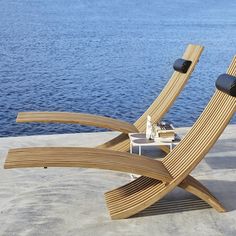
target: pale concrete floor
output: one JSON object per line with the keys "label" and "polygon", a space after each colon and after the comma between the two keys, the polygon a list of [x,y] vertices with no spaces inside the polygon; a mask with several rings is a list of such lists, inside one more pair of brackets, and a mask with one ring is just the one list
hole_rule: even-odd
{"label": "pale concrete floor", "polygon": [[[79,235],[158,235],[202,235],[200,236],[236,235],[236,133],[236,125],[230,125],[207,156],[192,174],[209,188],[221,201],[227,209],[227,213],[219,213],[212,209],[207,208],[202,202],[180,190],[171,193],[164,200],[169,207],[164,212],[160,211],[162,202],[150,211],[145,211],[139,216],[123,220],[111,221],[105,205],[103,193],[130,181],[129,174],[101,170],[70,168],[50,168],[45,170],[41,168],[4,170],[3,165],[8,149],[16,147],[47,146],[94,146],[107,140],[117,134],[111,132],[99,133],[76,134],[4,138],[0,138],[0,162],[2,167],[0,171],[0,236],[19,236],[32,235],[36,236]],[[146,155],[163,155],[155,148],[145,151]],[[186,210],[177,208],[183,199],[189,201],[185,203]],[[187,129],[182,128],[178,131],[180,135],[184,135]],[[190,210],[194,208],[199,210]],[[170,203],[174,201],[174,205]]]}

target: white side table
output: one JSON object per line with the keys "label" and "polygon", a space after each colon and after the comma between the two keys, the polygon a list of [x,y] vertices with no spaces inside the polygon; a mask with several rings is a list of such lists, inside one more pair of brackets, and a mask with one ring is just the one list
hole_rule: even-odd
{"label": "white side table", "polygon": [[[177,135],[177,140],[175,141],[169,141],[167,138],[167,141],[163,141],[163,137],[161,141],[154,140],[150,140],[146,139],[146,134],[144,133],[129,133],[130,143],[130,152],[132,155],[133,151],[133,147],[138,147],[139,153],[140,156],[142,153],[142,147],[153,146],[168,146],[170,147],[170,151],[172,151],[175,146],[180,142],[180,139]],[[131,179],[134,180],[141,176],[140,175],[132,174],[130,174],[130,175]]]}
{"label": "white side table", "polygon": [[157,140],[150,140],[146,139],[146,135],[143,133],[129,133],[130,143],[130,153],[133,153],[133,147],[138,147],[139,153],[140,156],[142,152],[142,147],[153,146],[168,146],[170,147],[170,151],[172,151],[175,146],[179,143],[179,139],[175,141],[169,141],[167,138],[167,141],[163,141],[163,137],[161,141]]}

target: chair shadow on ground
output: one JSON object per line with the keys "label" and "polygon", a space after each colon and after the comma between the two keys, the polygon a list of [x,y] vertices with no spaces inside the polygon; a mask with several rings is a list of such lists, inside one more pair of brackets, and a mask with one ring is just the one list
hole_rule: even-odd
{"label": "chair shadow on ground", "polygon": [[234,154],[231,152],[224,152],[224,156],[212,156],[205,159],[205,162],[213,169],[219,169],[217,170],[224,169],[230,169],[235,170],[236,168],[236,154]]}
{"label": "chair shadow on ground", "polygon": [[[177,189],[169,194],[163,199],[157,202],[151,206],[133,216],[132,218],[157,215],[168,214],[178,213],[182,212],[207,209],[212,208],[207,203],[193,195],[186,192],[181,189],[177,188]],[[210,191],[214,194],[223,205],[226,208],[226,212],[230,212],[236,210],[236,181],[214,180],[202,180],[201,183],[208,187]],[[216,211],[215,212],[217,214],[221,214]]]}
{"label": "chair shadow on ground", "polygon": [[190,198],[179,200],[169,201],[163,200],[154,204],[141,212],[133,216],[132,218],[158,215],[184,212],[188,211],[206,209],[211,207],[206,203],[200,199],[193,197],[194,198]]}

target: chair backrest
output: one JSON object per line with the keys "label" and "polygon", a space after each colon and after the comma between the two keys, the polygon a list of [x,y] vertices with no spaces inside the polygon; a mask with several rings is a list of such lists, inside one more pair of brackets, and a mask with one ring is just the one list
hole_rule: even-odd
{"label": "chair backrest", "polygon": [[136,127],[140,132],[144,132],[146,127],[146,123],[147,117],[149,114],[152,118],[152,122],[157,122],[161,120],[166,113],[170,108],[184,87],[193,71],[199,59],[204,48],[203,46],[189,44],[186,49],[184,54],[183,55],[183,59],[188,60],[192,62],[187,72],[188,73],[182,73],[175,70],[171,78],[162,91],[159,95],[151,105],[146,111],[134,124]]}
{"label": "chair backrest", "polygon": [[[222,91],[216,89],[215,93],[202,113],[191,129],[186,135],[176,148],[171,152],[164,158],[163,163],[170,173],[174,178],[183,179],[191,172],[204,157],[209,151],[214,144],[222,133],[233,116],[236,110],[236,91],[234,96],[230,95],[225,92],[223,87]],[[236,60],[236,56],[235,56],[227,72],[228,75],[236,76]],[[222,83],[226,90],[227,90],[230,86],[232,90],[232,78],[228,79],[229,84],[222,82]],[[235,76],[234,81],[234,89],[236,89],[236,78]]]}

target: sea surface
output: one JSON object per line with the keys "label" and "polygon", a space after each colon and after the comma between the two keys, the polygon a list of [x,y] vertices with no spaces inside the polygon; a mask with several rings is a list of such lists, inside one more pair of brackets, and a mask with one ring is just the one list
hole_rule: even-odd
{"label": "sea surface", "polygon": [[[172,66],[175,59],[181,57],[188,43],[205,45],[205,49],[199,62],[189,82],[165,118],[173,122],[176,127],[191,126],[202,111],[214,91],[214,83],[218,75],[225,72],[233,56],[236,52],[236,1],[208,0],[140,0],[134,1],[111,0],[0,0],[0,136],[10,136],[65,133],[88,132],[102,130],[92,127],[64,124],[17,124],[15,121],[18,111],[66,111],[91,113],[121,119],[132,123],[141,115],[157,96],[169,79],[173,71]],[[236,123],[236,117],[231,122]]]}

